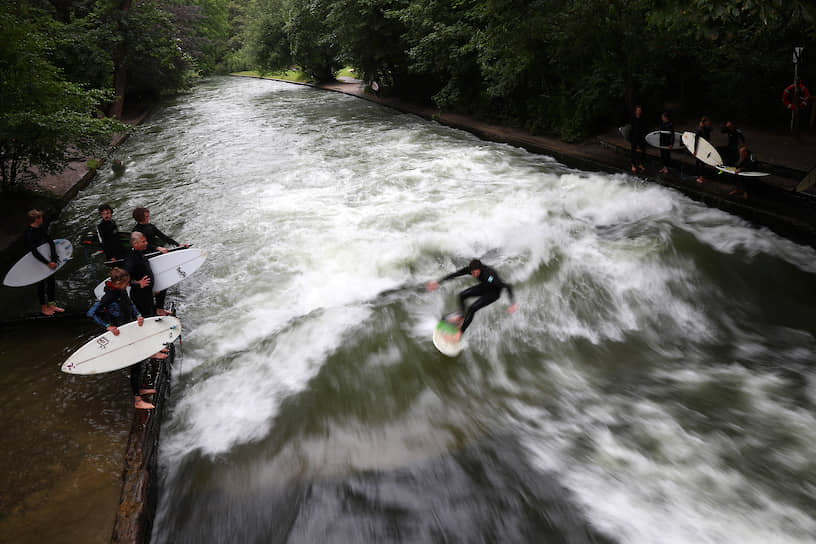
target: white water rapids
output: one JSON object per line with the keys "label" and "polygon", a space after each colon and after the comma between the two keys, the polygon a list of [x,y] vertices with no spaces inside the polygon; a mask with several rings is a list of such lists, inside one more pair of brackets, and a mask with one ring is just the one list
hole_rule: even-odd
{"label": "white water rapids", "polygon": [[[183,361],[175,368],[172,412],[161,432],[162,491],[153,537],[155,542],[289,542],[478,541],[579,542],[597,538],[620,543],[808,543],[816,540],[816,387],[813,367],[816,252],[666,189],[625,176],[576,170],[542,157],[342,95],[258,79],[212,79],[157,112],[119,151],[128,168],[122,177],[105,174],[73,202],[68,212],[78,224],[95,224],[95,206],[108,200],[121,227],[130,228],[130,209],[146,205],[155,224],[179,241],[193,243],[209,253],[205,265],[171,292],[183,323]],[[462,277],[429,294],[421,286],[465,264],[478,256],[514,286],[519,311],[507,315],[508,295],[475,316],[465,353],[453,361],[436,352],[429,338],[439,316],[455,307],[455,293],[473,283]]]}

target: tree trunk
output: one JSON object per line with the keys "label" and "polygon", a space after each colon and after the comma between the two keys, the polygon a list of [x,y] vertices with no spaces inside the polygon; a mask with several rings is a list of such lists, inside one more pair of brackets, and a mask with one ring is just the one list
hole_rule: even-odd
{"label": "tree trunk", "polygon": [[118,31],[122,40],[116,48],[114,55],[114,86],[116,97],[110,108],[109,115],[116,119],[121,120],[123,112],[127,82],[127,67],[125,61],[127,46],[125,42],[123,21],[127,16],[127,12],[130,10],[133,0],[122,0],[120,7],[120,20],[118,24]]}

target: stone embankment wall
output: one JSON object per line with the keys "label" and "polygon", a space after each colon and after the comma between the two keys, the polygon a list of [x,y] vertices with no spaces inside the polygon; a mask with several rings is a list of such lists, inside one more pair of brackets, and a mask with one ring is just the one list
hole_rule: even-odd
{"label": "stone embankment wall", "polygon": [[170,346],[170,357],[163,361],[150,360],[148,372],[153,379],[154,387],[157,391],[152,400],[148,396],[146,399],[154,404],[155,408],[151,410],[135,410],[128,445],[125,453],[123,475],[123,485],[115,521],[111,542],[125,544],[139,544],[149,542],[158,498],[158,454],[161,423],[169,401],[172,363],[175,361],[176,351],[174,346]]}

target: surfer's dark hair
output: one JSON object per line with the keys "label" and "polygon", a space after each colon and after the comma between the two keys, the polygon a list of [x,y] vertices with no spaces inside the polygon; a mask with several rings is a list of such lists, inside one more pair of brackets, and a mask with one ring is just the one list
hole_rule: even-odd
{"label": "surfer's dark hair", "polygon": [[113,211],[111,206],[105,202],[98,207],[98,211],[101,212],[106,210],[111,212]]}
{"label": "surfer's dark hair", "polygon": [[477,269],[481,269],[482,265],[481,261],[477,259],[474,259],[470,261],[469,265],[469,269],[471,272]]}
{"label": "surfer's dark hair", "polygon": [[43,212],[37,209],[33,209],[28,212],[27,211],[27,216],[29,223],[33,223],[37,218],[43,217]]}
{"label": "surfer's dark hair", "polygon": [[150,211],[146,208],[142,207],[138,207],[133,210],[132,217],[138,222],[144,221],[145,215]]}
{"label": "surfer's dark hair", "polygon": [[124,280],[128,280],[128,283],[130,277],[128,272],[124,269],[118,267],[114,267],[110,273],[111,283],[117,283]]}

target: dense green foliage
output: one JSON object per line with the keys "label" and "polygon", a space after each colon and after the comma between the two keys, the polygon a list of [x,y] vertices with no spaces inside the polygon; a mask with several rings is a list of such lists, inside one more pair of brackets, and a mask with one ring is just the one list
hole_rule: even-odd
{"label": "dense green foliage", "polygon": [[[816,45],[816,4],[808,0],[691,0],[683,3],[660,0],[332,0],[254,0],[247,9],[256,19],[268,21],[267,27],[248,30],[244,38],[245,68],[281,69],[293,62],[316,77],[328,77],[327,71],[344,63],[353,65],[366,80],[376,80],[391,93],[417,100],[430,100],[444,108],[470,112],[491,119],[522,124],[535,131],[548,131],[574,141],[602,124],[622,121],[635,103],[642,103],[657,119],[659,111],[667,108],[691,117],[706,113],[748,121],[766,121],[785,118],[780,96],[793,77],[791,59],[793,46],[805,46],[812,54]],[[811,64],[804,63],[804,77],[816,72]]]}
{"label": "dense green foliage", "polygon": [[185,88],[196,74],[227,69],[223,63],[229,50],[228,0],[32,0],[25,2],[0,0],[0,26],[4,30],[0,44],[0,158],[2,188],[7,188],[17,181],[21,172],[33,169],[43,172],[54,172],[64,167],[69,154],[88,154],[98,151],[100,145],[109,144],[111,135],[124,126],[104,117],[103,111],[118,119],[163,94]]}
{"label": "dense green foliage", "polygon": [[52,171],[64,163],[65,149],[87,150],[118,128],[99,113],[121,117],[136,105],[185,88],[197,75],[250,69],[268,73],[296,68],[314,80],[331,80],[342,66],[353,66],[359,78],[378,82],[382,92],[497,121],[577,140],[599,127],[624,121],[635,103],[641,103],[654,121],[665,108],[686,119],[705,114],[747,122],[780,122],[788,116],[780,100],[782,90],[792,82],[792,47],[807,48],[801,73],[804,83],[816,88],[816,2],[808,0],[689,0],[681,3],[662,0],[33,0],[0,0],[0,15],[4,36],[0,43],[0,152],[4,184],[30,165]]}
{"label": "dense green foliage", "polygon": [[110,142],[110,135],[121,128],[118,122],[99,116],[99,105],[112,99],[112,93],[96,89],[90,89],[80,84],[65,80],[60,69],[46,59],[57,44],[45,30],[55,30],[53,26],[42,29],[35,26],[30,19],[16,15],[11,9],[1,9],[0,14],[0,25],[4,30],[4,39],[0,41],[0,159],[2,188],[6,189],[17,181],[19,174],[32,167],[37,167],[40,171],[53,172],[66,165],[68,149],[88,151],[105,142]]}

